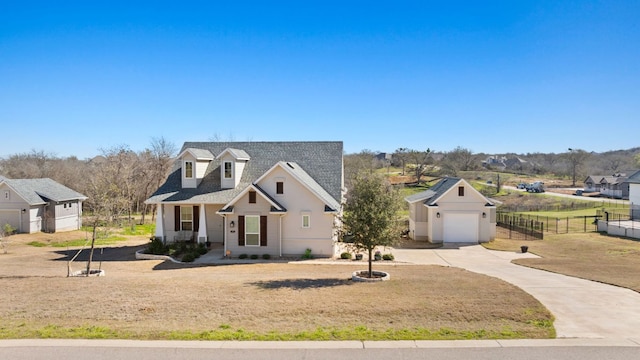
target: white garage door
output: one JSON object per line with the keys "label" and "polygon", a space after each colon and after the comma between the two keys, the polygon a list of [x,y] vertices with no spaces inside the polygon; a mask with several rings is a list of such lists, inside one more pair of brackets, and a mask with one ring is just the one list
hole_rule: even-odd
{"label": "white garage door", "polygon": [[478,214],[464,214],[446,213],[443,217],[443,242],[470,243],[478,243],[479,225]]}

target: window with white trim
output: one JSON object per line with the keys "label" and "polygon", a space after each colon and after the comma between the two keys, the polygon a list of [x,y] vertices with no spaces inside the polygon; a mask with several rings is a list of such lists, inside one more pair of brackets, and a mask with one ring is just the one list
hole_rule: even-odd
{"label": "window with white trim", "polygon": [[186,160],[184,169],[184,174],[185,178],[193,178],[193,162],[191,161],[187,161]]}
{"label": "window with white trim", "polygon": [[224,177],[225,179],[229,179],[233,178],[233,173],[232,162],[228,161],[225,161],[223,167],[224,165]]}
{"label": "window with white trim", "polygon": [[181,206],[180,209],[180,227],[182,231],[193,231],[193,207],[191,206]]}
{"label": "window with white trim", "polygon": [[245,246],[260,246],[260,216],[247,215],[245,218]]}
{"label": "window with white trim", "polygon": [[310,214],[306,213],[302,214],[302,228],[310,228]]}

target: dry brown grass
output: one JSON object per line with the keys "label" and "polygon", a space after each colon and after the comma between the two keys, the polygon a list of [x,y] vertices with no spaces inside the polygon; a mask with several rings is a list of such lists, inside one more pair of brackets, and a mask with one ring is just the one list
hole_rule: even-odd
{"label": "dry brown grass", "polygon": [[[471,333],[476,337],[510,337],[545,338],[553,335],[552,316],[538,301],[518,288],[500,280],[460,269],[434,266],[384,266],[392,275],[391,281],[373,284],[352,282],[349,278],[355,267],[347,265],[285,264],[280,263],[214,266],[177,265],[158,261],[134,261],[134,252],[146,242],[142,239],[133,239],[116,247],[106,248],[99,258],[107,276],[99,278],[66,278],[67,250],[49,247],[36,248],[25,244],[33,240],[28,236],[15,236],[9,254],[0,256],[0,317],[0,335],[7,337],[33,336],[35,330],[51,326],[75,327],[100,326],[133,338],[164,338],[169,331],[199,332],[220,329],[242,329],[262,334],[272,332],[295,334],[314,331],[319,328],[350,329],[364,326],[374,331],[426,329],[436,331],[448,329],[454,338]],[[76,263],[74,269],[80,269],[85,263]]]}
{"label": "dry brown grass", "polygon": [[577,234],[545,235],[545,239],[525,241],[520,240],[498,239],[492,243],[484,244],[488,248],[499,250],[518,251],[521,245],[529,245],[529,251],[542,257],[538,259],[520,259],[513,262],[518,264],[577,277],[602,282],[627,288],[640,292],[640,241],[619,238],[597,233],[579,233]]}

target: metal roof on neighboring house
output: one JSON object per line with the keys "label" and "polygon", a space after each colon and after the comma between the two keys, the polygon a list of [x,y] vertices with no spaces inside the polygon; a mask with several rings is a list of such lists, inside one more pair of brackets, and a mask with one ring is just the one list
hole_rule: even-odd
{"label": "metal roof on neighboring house", "polygon": [[[180,167],[176,169],[166,180],[164,184],[147,200],[148,203],[171,202],[225,204],[229,202],[279,162],[283,161],[297,164],[316,184],[307,185],[324,190],[333,200],[332,205],[339,204],[342,196],[343,156],[343,144],[340,140],[333,142],[185,142],[182,148],[181,153],[186,149],[200,149],[209,151],[216,158],[211,161],[199,186],[192,189],[182,187]],[[233,149],[236,155],[251,157],[244,169],[238,186],[231,189],[222,189],[220,177],[221,160],[217,158],[223,151]]]}
{"label": "metal roof on neighboring house", "polygon": [[58,202],[78,200],[82,201],[88,198],[86,196],[67,187],[49,178],[31,179],[15,179],[1,178],[0,182],[5,183],[9,186],[26,202],[30,205],[37,205],[46,203],[50,200]]}

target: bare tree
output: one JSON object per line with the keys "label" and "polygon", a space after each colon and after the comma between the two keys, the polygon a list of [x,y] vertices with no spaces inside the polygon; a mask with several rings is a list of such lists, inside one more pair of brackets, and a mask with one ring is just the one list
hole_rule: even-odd
{"label": "bare tree", "polygon": [[570,169],[572,177],[572,186],[575,187],[576,185],[576,177],[578,172],[581,171],[581,168],[590,155],[589,153],[585,151],[580,149],[576,149],[568,148],[568,152],[564,155],[570,165]]}
{"label": "bare tree", "polygon": [[[139,172],[140,180],[140,196],[143,201],[151,196],[154,191],[158,188],[169,174],[172,166],[173,157],[177,150],[176,145],[168,141],[163,137],[158,138],[152,138],[149,148],[139,154],[139,159],[142,165]],[[144,223],[147,210],[147,205],[142,202],[143,206],[141,223]]]}
{"label": "bare tree", "polygon": [[408,152],[410,150],[407,148],[401,148],[403,147],[396,149],[395,153],[392,155],[395,157],[401,162],[402,166],[402,176],[406,175],[405,174],[405,170]]}
{"label": "bare tree", "polygon": [[459,146],[453,150],[446,153],[441,163],[441,167],[443,172],[449,173],[451,175],[456,176],[458,171],[465,171],[477,169],[478,163],[477,159],[470,150]]}
{"label": "bare tree", "polygon": [[423,151],[408,149],[406,153],[407,160],[413,170],[416,181],[419,185],[421,179],[428,167],[432,162],[431,153],[430,149]]}

